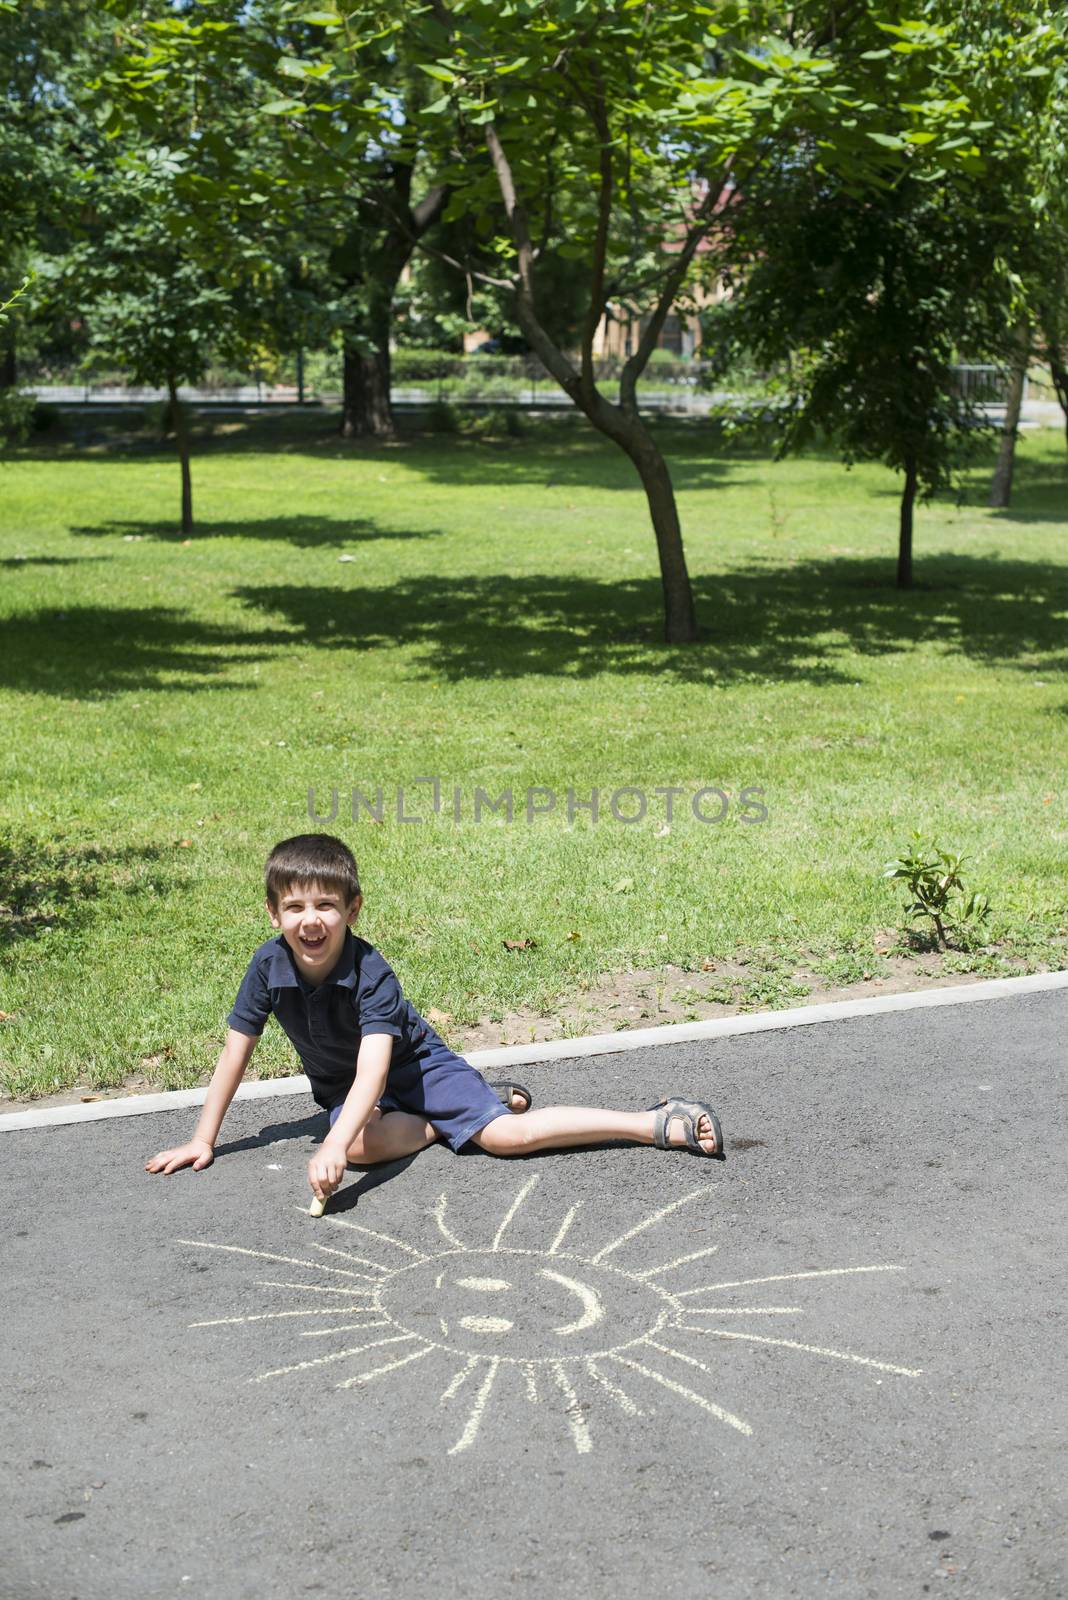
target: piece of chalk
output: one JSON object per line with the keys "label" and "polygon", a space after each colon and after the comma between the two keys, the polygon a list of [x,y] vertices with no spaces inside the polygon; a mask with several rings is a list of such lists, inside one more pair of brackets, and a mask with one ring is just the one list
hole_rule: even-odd
{"label": "piece of chalk", "polygon": [[312,1200],[309,1210],[310,1217],[321,1217],[324,1213],[327,1202],[326,1198],[316,1198]]}

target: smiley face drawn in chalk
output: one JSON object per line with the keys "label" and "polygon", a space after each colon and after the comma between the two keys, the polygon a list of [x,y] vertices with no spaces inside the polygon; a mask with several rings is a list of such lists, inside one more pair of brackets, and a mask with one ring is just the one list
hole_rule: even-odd
{"label": "smiley face drawn in chalk", "polygon": [[[184,1245],[277,1263],[260,1285],[271,1293],[271,1309],[195,1322],[196,1328],[252,1324],[292,1328],[302,1357],[252,1373],[249,1382],[327,1381],[352,1394],[394,1372],[406,1388],[411,1374],[440,1366],[438,1412],[444,1418],[465,1407],[466,1420],[447,1452],[450,1457],[473,1447],[492,1399],[525,1394],[528,1403],[558,1409],[580,1455],[594,1448],[589,1418],[596,1404],[610,1403],[629,1418],[644,1416],[645,1396],[658,1389],[744,1437],[752,1433],[751,1425],[713,1397],[729,1378],[730,1354],[760,1346],[767,1355],[781,1349],[785,1361],[803,1355],[824,1364],[914,1378],[920,1371],[804,1338],[775,1336],[775,1319],[805,1316],[803,1305],[768,1304],[767,1289],[810,1279],[826,1281],[903,1270],[890,1263],[757,1272],[745,1255],[726,1276],[708,1282],[704,1271],[723,1240],[678,1253],[678,1242],[637,1265],[631,1253],[633,1240],[650,1243],[650,1231],[711,1194],[708,1184],[668,1203],[607,1242],[581,1249],[570,1242],[579,1206],[556,1206],[544,1230],[528,1212],[526,1233],[540,1235],[540,1248],[519,1248],[514,1220],[540,1180],[532,1175],[515,1196],[489,1242],[472,1243],[458,1234],[443,1194],[432,1213],[439,1237],[419,1243],[328,1213],[296,1256],[208,1240],[180,1240]],[[594,1238],[604,1238],[599,1217],[590,1215]],[[712,1211],[702,1231],[707,1236],[716,1218]],[[745,1378],[727,1386],[744,1393]]]}
{"label": "smiley face drawn in chalk", "polygon": [[[401,1327],[428,1330],[434,1323],[446,1347],[465,1354],[482,1355],[489,1351],[514,1360],[548,1360],[604,1345],[604,1324],[611,1325],[611,1344],[656,1326],[663,1319],[664,1305],[655,1290],[638,1288],[617,1271],[584,1263],[580,1272],[564,1271],[546,1261],[545,1253],[499,1250],[489,1253],[464,1251],[456,1264],[442,1269],[439,1260],[398,1273],[380,1302],[383,1312]],[[494,1272],[471,1272],[472,1255],[481,1255]],[[504,1266],[509,1276],[498,1275]]]}
{"label": "smiley face drawn in chalk", "polygon": [[[595,1289],[563,1274],[546,1268],[540,1268],[540,1276],[561,1285],[577,1297],[583,1309],[578,1318],[554,1329],[555,1333],[561,1337],[582,1331],[593,1326],[604,1319],[605,1311],[602,1299]],[[515,1323],[507,1317],[481,1316],[464,1316],[459,1319],[459,1326],[471,1332],[504,1334],[515,1329]],[[485,1277],[465,1277],[456,1279],[457,1288],[494,1293],[511,1290],[514,1286],[505,1279]],[[445,1275],[441,1274],[435,1286],[440,1290],[444,1282]],[[441,1318],[442,1332],[448,1333],[448,1326]]]}

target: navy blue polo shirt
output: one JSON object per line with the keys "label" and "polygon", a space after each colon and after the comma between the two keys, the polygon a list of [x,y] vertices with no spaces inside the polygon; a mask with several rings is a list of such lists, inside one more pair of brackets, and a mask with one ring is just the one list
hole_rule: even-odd
{"label": "navy blue polo shirt", "polygon": [[337,965],[320,985],[311,985],[301,975],[283,935],[265,942],[252,957],[227,1022],[236,1031],[258,1038],[272,1012],[295,1048],[311,1084],[314,1099],[326,1109],[345,1096],[355,1079],[357,1054],[364,1034],[389,1034],[395,1039],[389,1070],[417,1061],[416,1046],[435,1033],[403,995],[393,969],[379,951],[348,929]]}

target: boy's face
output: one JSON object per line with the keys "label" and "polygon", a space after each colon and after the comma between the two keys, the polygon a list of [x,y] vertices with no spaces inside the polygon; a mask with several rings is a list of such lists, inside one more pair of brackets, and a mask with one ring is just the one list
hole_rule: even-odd
{"label": "boy's face", "polygon": [[355,923],[362,901],[358,894],[348,905],[341,894],[318,883],[307,885],[289,885],[275,907],[268,899],[266,903],[272,925],[281,931],[301,973],[307,981],[316,984],[325,980],[335,966],[343,948],[346,930]]}

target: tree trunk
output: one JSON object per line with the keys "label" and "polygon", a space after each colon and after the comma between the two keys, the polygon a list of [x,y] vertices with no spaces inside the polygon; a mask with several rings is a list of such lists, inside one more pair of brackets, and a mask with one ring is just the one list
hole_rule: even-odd
{"label": "tree trunk", "polygon": [[379,326],[373,352],[367,356],[354,349],[345,349],[344,354],[342,414],[340,432],[345,439],[365,436],[390,437],[395,429],[390,397],[390,357],[387,315],[384,328]]}
{"label": "tree trunk", "polygon": [[900,525],[897,570],[897,588],[912,588],[913,515],[918,479],[918,470],[916,458],[910,455],[906,458],[905,473],[905,483],[900,506]]}
{"label": "tree trunk", "polygon": [[176,381],[172,375],[167,378],[172,425],[174,430],[179,453],[181,473],[181,529],[183,536],[191,536],[193,531],[192,496],[190,461],[190,442],[185,412],[178,398]]}
{"label": "tree trunk", "polygon": [[997,462],[991,486],[988,504],[992,508],[1006,508],[1010,505],[1015,450],[1030,348],[1030,329],[1028,323],[1020,323],[1016,331],[1016,348],[1010,378],[1005,417]]}
{"label": "tree trunk", "polygon": [[392,208],[397,212],[368,258],[359,246],[360,235],[381,226],[381,216],[361,215],[352,237],[349,270],[341,275],[353,288],[368,283],[370,299],[367,311],[357,331],[370,354],[364,355],[354,346],[344,350],[342,414],[340,428],[341,437],[390,437],[396,431],[390,396],[391,375],[390,338],[394,295],[402,273],[419,239],[441,214],[449,194],[445,185],[432,186],[415,206],[410,206],[411,166],[402,163],[391,168]]}
{"label": "tree trunk", "polygon": [[691,585],[685,558],[679,517],[669,469],[658,446],[640,422],[627,418],[626,437],[617,437],[636,467],[644,488],[656,539],[664,602],[664,635],[666,642],[674,644],[692,643],[699,637]]}

